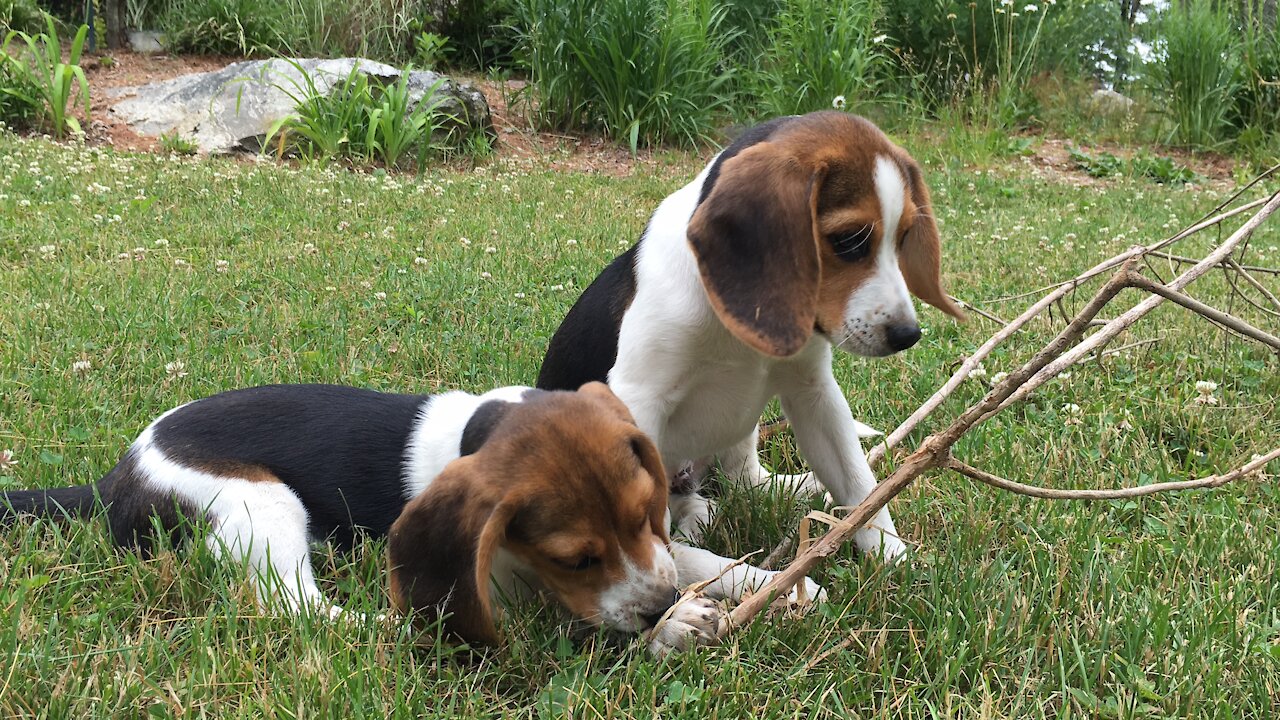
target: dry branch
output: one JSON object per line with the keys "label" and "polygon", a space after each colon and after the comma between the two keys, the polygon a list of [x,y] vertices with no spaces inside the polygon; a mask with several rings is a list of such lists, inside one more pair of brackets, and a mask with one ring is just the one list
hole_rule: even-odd
{"label": "dry branch", "polygon": [[1233,258],[1227,258],[1226,262],[1228,266],[1247,282],[1266,297],[1277,310],[1280,310],[1280,298],[1278,298],[1267,288],[1259,281],[1251,275],[1247,269],[1239,264]]}
{"label": "dry branch", "polygon": [[[1182,264],[1195,264],[1200,261],[1194,258],[1157,251],[1152,251],[1150,254],[1155,257],[1166,259]],[[1255,272],[1280,275],[1280,268],[1274,268],[1245,265],[1234,265],[1235,261],[1230,262],[1237,268],[1250,272]]]}
{"label": "dry branch", "polygon": [[[868,461],[872,468],[878,467],[888,450],[896,446],[947,399],[967,379],[970,372],[975,368],[997,347],[1031,321],[1089,280],[1117,266],[1146,254],[1150,254],[1232,217],[1265,204],[1273,210],[1277,195],[1272,195],[1269,203],[1267,198],[1258,199],[1213,216],[1152,245],[1131,248],[1094,266],[1070,280],[1045,287],[1050,292],[995,334],[966,359],[940,389],[879,443],[868,452]],[[1255,215],[1246,236],[1272,213],[1264,207],[1263,211]],[[1031,295],[1023,294],[1000,299],[1012,299]],[[1198,267],[1206,261],[1193,261]],[[1201,271],[1191,278],[1199,277],[1205,271]],[[1233,250],[1241,238],[1230,246]],[[1033,388],[1044,383],[1041,379]],[[1104,327],[1116,321],[1107,321]],[[1048,377],[1056,376],[1060,369]]]}
{"label": "dry branch", "polygon": [[1187,295],[1135,274],[1127,278],[1130,286],[1143,289],[1176,303],[1242,335],[1268,345],[1280,353],[1280,339],[1235,317],[1211,307]]}
{"label": "dry branch", "polygon": [[[1000,478],[953,458],[951,448],[966,433],[1070,366],[1088,357],[1100,357],[1105,345],[1167,299],[1280,352],[1280,339],[1243,321],[1186,295],[1182,290],[1216,266],[1242,271],[1230,255],[1280,207],[1280,191],[1270,196],[1215,215],[1167,239],[1147,246],[1132,248],[1097,265],[1069,281],[1044,288],[1050,292],[998,331],[961,364],[946,384],[868,454],[873,466],[945,400],[995,347],[1092,278],[1119,267],[1057,335],[1027,362],[1012,372],[941,431],[928,437],[856,507],[763,587],[734,608],[720,636],[750,622],[775,599],[799,583],[821,561],[835,552],[912,481],[929,470],[943,468],[1005,490],[1050,499],[1106,499],[1132,497],[1170,491],[1217,487],[1258,471],[1280,456],[1279,448],[1229,472],[1198,479],[1111,490],[1060,490],[1040,488]],[[1169,283],[1157,283],[1137,272],[1139,263],[1170,244],[1260,205],[1261,209],[1206,256]],[[1097,315],[1126,288],[1139,288],[1152,294],[1126,312],[1102,324],[1099,330],[1085,339],[1084,334],[1096,325]]]}
{"label": "dry branch", "polygon": [[1226,473],[1212,475],[1192,480],[1166,482],[1126,488],[1103,490],[1099,489],[1067,490],[1039,487],[1008,480],[971,466],[953,457],[949,458],[946,467],[985,484],[1015,493],[1044,499],[1067,500],[1105,500],[1130,498],[1165,492],[1219,487],[1227,483],[1249,475],[1260,470],[1273,460],[1280,458],[1280,447]]}

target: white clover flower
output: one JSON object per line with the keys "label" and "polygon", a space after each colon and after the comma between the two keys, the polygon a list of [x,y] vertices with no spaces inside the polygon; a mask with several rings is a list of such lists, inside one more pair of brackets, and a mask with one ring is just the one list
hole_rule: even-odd
{"label": "white clover flower", "polygon": [[971,379],[980,380],[987,377],[987,371],[981,362],[976,366],[970,370],[967,377]]}
{"label": "white clover flower", "polygon": [[92,362],[88,360],[80,360],[73,362],[71,368],[74,373],[81,375],[87,375],[92,369]]}
{"label": "white clover flower", "polygon": [[566,240],[566,245],[569,246],[575,246],[579,243],[576,239],[569,238],[571,239]]}
{"label": "white clover flower", "polygon": [[189,266],[189,263],[185,260],[181,258],[175,258],[174,263],[175,267],[184,268]]}
{"label": "white clover flower", "polygon": [[564,291],[564,284],[556,284],[551,286],[550,285],[550,290],[555,291]]}
{"label": "white clover flower", "polygon": [[846,99],[844,95],[836,95],[832,100],[832,108],[839,110],[846,108]]}
{"label": "white clover flower", "polygon": [[1067,403],[1062,406],[1061,411],[1067,416],[1064,425],[1077,425],[1082,424],[1082,410],[1079,405],[1072,403]]}
{"label": "white clover flower", "polygon": [[1009,373],[1004,371],[1000,371],[991,376],[990,380],[990,384],[994,386],[998,385],[1009,377]]}
{"label": "white clover flower", "polygon": [[14,452],[10,449],[6,449],[0,452],[0,472],[1,472],[11,469],[19,464],[15,457]]}
{"label": "white clover flower", "polygon": [[229,262],[223,259],[215,260],[215,268],[216,272],[227,272],[229,268]]}
{"label": "white clover flower", "polygon": [[517,299],[522,299],[526,297],[525,293],[521,292],[518,292],[513,295]]}
{"label": "white clover flower", "polygon": [[1024,12],[1031,13],[1038,12],[1039,8],[1033,4],[1028,4],[1023,8]]}
{"label": "white clover flower", "polygon": [[483,271],[479,276],[483,279],[489,279],[493,276],[487,271]]}
{"label": "white clover flower", "polygon": [[485,248],[484,251],[487,254],[496,254],[498,249],[494,246],[490,245]]}
{"label": "white clover flower", "polygon": [[170,245],[170,241],[165,238],[157,238],[153,244],[158,247],[167,247]]}
{"label": "white clover flower", "polygon": [[374,292],[374,298],[380,301],[385,301],[387,297],[386,293],[382,291]]}
{"label": "white clover flower", "polygon": [[949,13],[945,16],[947,20],[955,20],[958,16],[954,13]]}
{"label": "white clover flower", "polygon": [[429,261],[425,258],[421,256],[416,256],[413,262],[414,265],[423,266],[428,265]]}
{"label": "white clover flower", "polygon": [[872,42],[875,44],[883,44],[888,38],[888,34],[881,34],[872,38]]}
{"label": "white clover flower", "polygon": [[56,245],[50,244],[42,245],[38,248],[41,255],[45,256],[49,256],[54,254],[57,249]]}
{"label": "white clover flower", "polygon": [[185,364],[179,360],[175,360],[165,364],[164,368],[167,374],[168,375],[173,378],[181,378],[186,376],[189,374],[185,369]]}
{"label": "white clover flower", "polygon": [[1216,382],[1203,380],[1196,382],[1195,387],[1198,395],[1193,402],[1203,405],[1214,405],[1218,404],[1218,398],[1212,394],[1219,388]]}

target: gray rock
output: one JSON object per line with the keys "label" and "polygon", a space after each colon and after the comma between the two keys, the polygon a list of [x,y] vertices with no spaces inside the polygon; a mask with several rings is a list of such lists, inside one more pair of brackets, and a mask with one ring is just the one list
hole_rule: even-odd
{"label": "gray rock", "polygon": [[1132,110],[1136,101],[1116,91],[1109,89],[1099,89],[1094,91],[1090,97],[1090,105],[1094,112],[1105,115],[1118,114],[1125,114]]}
{"label": "gray rock", "polygon": [[[306,72],[318,93],[328,94],[348,77],[354,66],[372,81],[385,85],[399,80],[400,70],[385,64],[362,58],[263,60],[237,62],[217,71],[191,74],[137,87],[121,88],[109,93],[118,99],[110,109],[136,132],[149,137],[173,132],[196,143],[202,152],[258,151],[272,124],[294,112],[298,101],[310,90],[302,71]],[[478,90],[429,71],[412,71],[408,83],[413,99],[411,109],[433,90],[440,103],[439,109],[452,117],[442,133],[477,132],[494,133],[487,100]]]}
{"label": "gray rock", "polygon": [[136,52],[144,54],[158,54],[166,51],[162,43],[162,37],[161,33],[153,31],[129,30],[127,34],[129,46]]}

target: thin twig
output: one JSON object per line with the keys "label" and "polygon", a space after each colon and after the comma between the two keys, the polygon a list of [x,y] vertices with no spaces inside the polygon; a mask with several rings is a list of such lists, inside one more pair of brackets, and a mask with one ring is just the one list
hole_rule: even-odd
{"label": "thin twig", "polygon": [[[1157,251],[1150,251],[1151,255],[1183,264],[1195,264],[1199,262],[1199,259]],[[1239,265],[1238,268],[1252,272],[1256,272],[1280,275],[1280,268],[1273,268],[1257,266]],[[1229,262],[1233,263],[1236,261],[1232,260]]]}
{"label": "thin twig", "polygon": [[1146,290],[1178,304],[1244,336],[1262,342],[1280,353],[1280,339],[1233,316],[1211,307],[1183,293],[1134,273],[1128,279],[1131,286]]}
{"label": "thin twig", "polygon": [[[1167,239],[1145,247],[1136,246],[1101,262],[1070,280],[1041,288],[1050,292],[995,334],[966,359],[939,390],[868,452],[868,462],[873,469],[884,459],[887,450],[895,447],[962,385],[969,373],[997,347],[1028,323],[1081,284],[1127,261],[1187,237],[1206,228],[1214,226],[1229,218],[1266,203],[1268,199],[1262,198],[1245,204],[1187,228]],[[1028,296],[1040,291],[987,301],[991,302]]]}
{"label": "thin twig", "polygon": [[1101,359],[1117,355],[1127,350],[1159,342],[1160,338],[1150,338],[1133,342],[1114,348],[1106,350],[1100,353],[1096,353],[1085,360],[1086,362],[1097,359]]}
{"label": "thin twig", "polygon": [[1225,262],[1251,285],[1265,296],[1277,310],[1280,310],[1280,299],[1247,271],[1232,258],[1228,257]]}
{"label": "thin twig", "polygon": [[1008,325],[1009,323],[992,314],[977,307],[959,298],[948,295],[948,298],[961,307],[970,310],[976,314],[1002,326]]}
{"label": "thin twig", "polygon": [[[992,411],[987,417],[1020,400],[1098,347],[1108,342],[1165,301],[1162,295],[1153,295],[1111,321],[1107,325],[1039,371],[997,408]],[[1280,192],[1276,192],[1254,216],[1205,258],[1169,283],[1166,287],[1179,291],[1220,263],[1265,220],[1280,207]]]}
{"label": "thin twig", "polygon": [[1280,457],[1280,447],[1269,453],[1252,460],[1248,463],[1225,473],[1212,475],[1193,480],[1167,482],[1110,490],[1093,489],[1077,490],[1063,490],[1033,486],[1005,479],[969,465],[953,457],[949,458],[944,466],[965,476],[988,485],[1018,494],[1045,499],[1062,500],[1105,500],[1129,498],[1165,492],[1210,488],[1215,488],[1260,470],[1270,462]]}
{"label": "thin twig", "polygon": [[[986,304],[1010,301],[1030,297],[1065,286],[1074,286],[1084,281],[1101,274],[1122,263],[1134,254],[1131,250],[1110,258],[1075,278],[1014,295],[995,298],[982,301]],[[1218,224],[1225,220],[1248,211],[1267,202],[1268,198],[1260,198],[1193,225],[1170,237],[1143,248],[1142,252],[1153,253],[1207,228]]]}
{"label": "thin twig", "polygon": [[775,546],[759,565],[760,569],[770,570],[788,553],[795,547],[797,541],[797,537],[795,533],[789,533],[786,537]]}

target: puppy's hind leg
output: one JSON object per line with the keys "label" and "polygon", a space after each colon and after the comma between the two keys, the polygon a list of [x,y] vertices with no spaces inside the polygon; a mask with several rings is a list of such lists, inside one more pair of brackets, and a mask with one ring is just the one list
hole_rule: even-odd
{"label": "puppy's hind leg", "polygon": [[310,560],[307,512],[300,499],[286,486],[278,481],[262,482],[236,479],[228,481],[208,512],[215,525],[206,541],[216,556],[244,565],[260,601],[265,607],[295,613],[313,611],[335,619],[344,613],[343,609],[326,601],[316,584]]}

